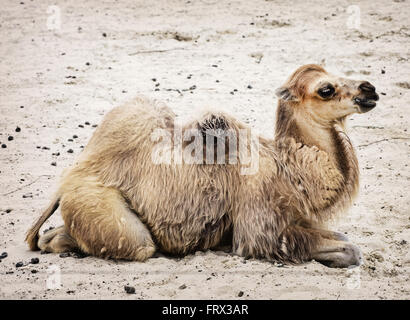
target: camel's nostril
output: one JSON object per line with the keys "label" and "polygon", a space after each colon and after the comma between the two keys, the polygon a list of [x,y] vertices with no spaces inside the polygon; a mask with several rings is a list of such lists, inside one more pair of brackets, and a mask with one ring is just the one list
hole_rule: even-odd
{"label": "camel's nostril", "polygon": [[359,85],[359,89],[365,92],[375,92],[376,88],[370,83],[366,81],[364,82]]}

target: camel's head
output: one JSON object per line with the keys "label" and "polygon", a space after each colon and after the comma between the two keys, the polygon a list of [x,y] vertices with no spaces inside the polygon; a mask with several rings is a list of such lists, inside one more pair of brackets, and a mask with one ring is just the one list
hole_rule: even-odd
{"label": "camel's head", "polygon": [[276,91],[277,96],[284,101],[289,101],[293,107],[303,112],[308,112],[314,119],[326,121],[330,121],[343,118],[353,113],[364,113],[369,111],[376,106],[376,102],[379,98],[374,86],[366,81],[357,81],[334,76],[328,73],[320,66],[311,64],[303,66],[295,71],[284,85]]}

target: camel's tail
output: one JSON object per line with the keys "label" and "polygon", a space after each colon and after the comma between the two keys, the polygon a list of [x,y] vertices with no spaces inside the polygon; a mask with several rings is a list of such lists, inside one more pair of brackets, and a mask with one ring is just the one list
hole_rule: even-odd
{"label": "camel's tail", "polygon": [[25,241],[28,243],[30,250],[35,251],[35,250],[39,250],[39,248],[37,244],[39,239],[39,231],[41,227],[44,223],[55,211],[59,206],[60,198],[60,194],[56,194],[48,208],[45,210],[41,216],[30,229],[27,233]]}

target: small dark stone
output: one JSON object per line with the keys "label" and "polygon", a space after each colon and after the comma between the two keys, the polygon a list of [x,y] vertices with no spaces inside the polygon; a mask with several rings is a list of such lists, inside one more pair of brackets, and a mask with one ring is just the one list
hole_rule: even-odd
{"label": "small dark stone", "polygon": [[124,286],[124,289],[127,294],[135,294],[135,288],[130,286]]}
{"label": "small dark stone", "polygon": [[154,82],[156,82],[158,80],[155,78],[150,79]]}
{"label": "small dark stone", "polygon": [[86,120],[85,125],[89,125],[91,124],[87,121]]}
{"label": "small dark stone", "polygon": [[53,166],[57,166],[57,163],[56,162],[52,162],[51,165]]}
{"label": "small dark stone", "polygon": [[69,138],[68,140],[69,142],[73,142],[73,139]]}
{"label": "small dark stone", "polygon": [[79,125],[78,126],[78,127],[83,128],[85,127],[81,124]]}
{"label": "small dark stone", "polygon": [[8,257],[8,253],[7,252],[4,252],[0,255],[0,259],[4,259]]}
{"label": "small dark stone", "polygon": [[252,86],[250,85],[247,86],[248,89],[252,89]]}
{"label": "small dark stone", "polygon": [[35,274],[36,272],[37,274],[38,270],[33,270],[35,269],[31,270],[31,273]]}
{"label": "small dark stone", "polygon": [[184,284],[180,286],[180,287],[178,288],[182,290],[187,288],[188,287]]}
{"label": "small dark stone", "polygon": [[102,33],[103,38],[104,37],[107,37],[107,34],[106,33]]}
{"label": "small dark stone", "polygon": [[24,198],[33,198],[33,197],[32,193],[27,193],[22,196]]}
{"label": "small dark stone", "polygon": [[238,297],[242,297],[244,294],[244,292],[243,291],[239,291],[238,296]]}
{"label": "small dark stone", "polygon": [[45,150],[50,150],[50,148],[45,146],[43,146],[42,149]]}
{"label": "small dark stone", "polygon": [[39,258],[32,258],[30,262],[32,263],[30,264],[38,264],[39,262]]}
{"label": "small dark stone", "polygon": [[50,227],[44,230],[43,234],[45,234],[49,231],[54,229],[53,225],[52,227],[51,225]]}
{"label": "small dark stone", "polygon": [[24,265],[23,262],[19,262],[17,263],[16,263],[15,267],[16,265],[16,268],[22,267]]}
{"label": "small dark stone", "polygon": [[75,152],[71,149],[68,149],[67,151],[68,153],[72,153]]}
{"label": "small dark stone", "polygon": [[386,72],[383,68],[381,71],[381,74],[385,74]]}
{"label": "small dark stone", "polygon": [[92,127],[95,128],[99,125],[96,124],[93,124]]}
{"label": "small dark stone", "polygon": [[6,213],[10,213],[13,209],[9,209],[11,208],[5,210]]}
{"label": "small dark stone", "polygon": [[90,66],[90,63],[88,62],[85,63],[87,64],[85,65]]}
{"label": "small dark stone", "polygon": [[7,145],[6,144],[2,144],[1,147],[3,148],[7,148]]}
{"label": "small dark stone", "polygon": [[20,106],[20,108],[24,108],[24,106]]}
{"label": "small dark stone", "polygon": [[73,135],[74,140],[75,139],[79,137],[77,135]]}
{"label": "small dark stone", "polygon": [[15,132],[20,132],[21,130],[21,128],[17,126],[15,130]]}

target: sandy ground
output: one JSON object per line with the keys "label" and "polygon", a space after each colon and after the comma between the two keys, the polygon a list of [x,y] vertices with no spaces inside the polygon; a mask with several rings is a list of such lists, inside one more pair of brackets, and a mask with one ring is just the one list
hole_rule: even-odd
{"label": "sandy ground", "polygon": [[[357,1],[361,20],[360,29],[349,28],[347,24],[351,16],[350,1],[296,1],[290,6],[284,1],[163,1],[21,1],[2,1],[0,12],[0,141],[7,148],[0,148],[0,251],[9,255],[0,262],[0,299],[96,298],[101,299],[202,299],[331,299],[410,299],[409,143],[410,91],[409,67],[410,51],[410,1]],[[347,234],[363,251],[366,263],[353,270],[331,269],[314,262],[298,266],[280,265],[237,257],[221,252],[199,252],[181,259],[162,257],[139,263],[107,261],[91,257],[81,259],[28,251],[23,234],[48,203],[62,170],[73,162],[93,133],[94,127],[111,108],[141,94],[166,102],[179,114],[192,113],[206,105],[236,113],[239,118],[268,136],[272,136],[276,103],[274,92],[294,69],[306,63],[324,63],[328,70],[342,76],[371,81],[382,95],[377,108],[370,113],[352,116],[349,121],[351,138],[357,148],[361,172],[360,194],[351,209],[334,228]],[[62,224],[59,211],[46,223],[45,228]],[[61,29],[53,18],[53,8],[55,4],[61,13]],[[135,294],[128,294],[123,290],[126,285],[135,287]],[[59,276],[62,286],[58,289],[53,284]],[[30,263],[32,258],[39,258],[39,264]]]}

